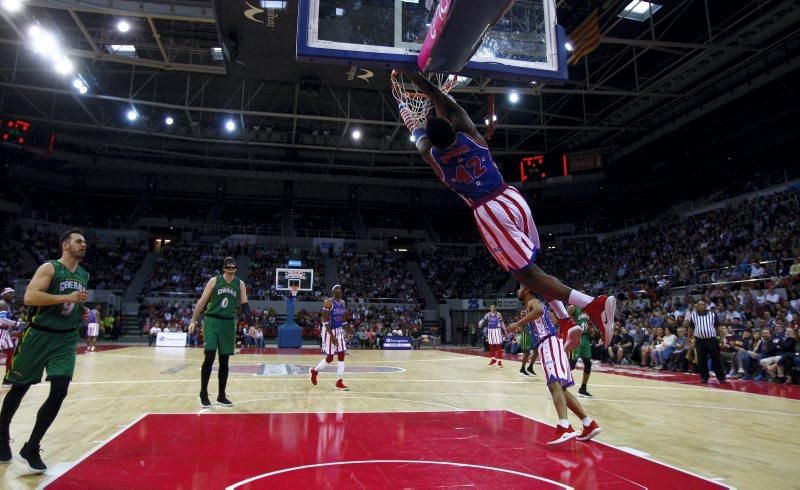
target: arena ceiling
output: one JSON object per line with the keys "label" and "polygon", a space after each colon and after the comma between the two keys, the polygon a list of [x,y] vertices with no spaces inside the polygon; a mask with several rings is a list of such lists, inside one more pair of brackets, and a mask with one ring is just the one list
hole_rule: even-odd
{"label": "arena ceiling", "polygon": [[[377,71],[369,83],[352,76],[349,67],[301,63],[294,61],[294,32],[280,32],[259,70],[221,60],[218,49],[222,46],[211,0],[22,0],[23,9],[13,14],[0,8],[0,115],[25,118],[57,134],[62,155],[91,155],[95,162],[135,162],[244,170],[326,172],[378,177],[420,177],[429,174],[398,119],[396,105],[388,89],[388,73]],[[619,18],[617,14],[630,0],[560,0],[557,5],[559,21],[568,33],[598,7],[603,41],[597,50],[570,69],[570,80],[561,85],[516,83],[479,78],[454,94],[476,122],[486,118],[488,94],[496,94],[498,122],[492,146],[498,161],[513,161],[524,153],[602,149],[608,163],[619,160],[763,86],[789,74],[800,65],[800,1],[729,1],[689,0],[661,1],[663,8],[644,23]],[[72,86],[72,76],[57,76],[51,62],[33,52],[29,27],[35,22],[57,34],[57,48],[71,60],[87,87],[85,95]],[[512,106],[503,95],[514,89],[522,94],[521,102]],[[132,28],[121,34],[115,25],[124,18]],[[138,116],[132,123],[125,115],[133,108]],[[292,15],[294,0],[279,15]],[[354,128],[363,134],[358,142],[350,137]],[[229,133],[224,125],[232,120],[236,130]]]}

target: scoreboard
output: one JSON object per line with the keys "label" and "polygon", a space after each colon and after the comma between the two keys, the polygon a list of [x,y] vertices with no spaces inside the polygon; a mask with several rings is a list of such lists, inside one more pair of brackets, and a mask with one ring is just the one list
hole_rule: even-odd
{"label": "scoreboard", "polygon": [[32,122],[17,118],[0,116],[0,143],[4,146],[11,146],[19,148],[24,148],[33,151],[40,151],[44,150],[48,153],[52,153],[56,139],[56,135],[52,133],[35,128]]}

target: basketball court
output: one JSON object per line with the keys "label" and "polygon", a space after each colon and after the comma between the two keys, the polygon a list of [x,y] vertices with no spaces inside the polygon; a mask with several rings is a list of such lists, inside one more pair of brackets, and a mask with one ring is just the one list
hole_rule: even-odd
{"label": "basketball court", "polygon": [[[518,363],[508,360],[504,369],[490,367],[478,351],[351,351],[345,376],[351,392],[334,392],[335,374],[323,371],[316,388],[308,381],[307,368],[320,357],[316,349],[307,347],[297,354],[240,354],[233,357],[228,392],[235,407],[200,410],[197,399],[201,349],[126,347],[79,354],[75,380],[60,415],[42,443],[51,469],[42,477],[26,476],[16,463],[0,467],[3,488],[219,488],[356,487],[423,488],[458,485],[521,488],[664,488],[665,483],[682,488],[751,488],[757,484],[783,489],[785,481],[800,478],[792,457],[797,450],[800,387],[786,387],[767,395],[666,381],[595,371],[590,384],[594,398],[580,400],[603,428],[603,433],[589,443],[573,441],[554,449],[546,446],[556,416],[541,376],[523,379],[517,375]],[[12,426],[12,437],[22,440],[33,424],[36,408],[47,394],[46,383],[32,388]],[[740,441],[742,433],[758,433],[758,447]],[[212,376],[210,393],[216,393],[216,376]],[[731,385],[764,385],[732,381]]]}

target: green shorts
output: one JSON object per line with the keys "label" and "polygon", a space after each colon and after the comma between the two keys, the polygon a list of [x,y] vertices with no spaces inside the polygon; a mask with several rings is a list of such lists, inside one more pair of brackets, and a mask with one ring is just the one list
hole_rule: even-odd
{"label": "green shorts", "polygon": [[28,328],[23,334],[16,349],[11,366],[4,379],[12,384],[35,384],[41,382],[43,373],[46,367],[47,373],[46,380],[59,379],[72,379],[74,371],[76,356],[75,348],[79,335],[77,330],[70,331],[65,333],[54,333]]}
{"label": "green shorts", "polygon": [[591,359],[592,355],[592,350],[591,343],[587,340],[582,339],[580,345],[575,349],[571,353],[571,359],[575,360],[583,358],[587,358]]}
{"label": "green shorts", "polygon": [[525,353],[529,352],[532,348],[532,341],[530,332],[527,331],[527,329],[522,329],[520,336],[520,340],[521,352]]}
{"label": "green shorts", "polygon": [[206,316],[203,330],[204,350],[209,351],[214,351],[219,350],[220,354],[227,355],[234,355],[236,332],[236,324],[234,319],[219,319]]}

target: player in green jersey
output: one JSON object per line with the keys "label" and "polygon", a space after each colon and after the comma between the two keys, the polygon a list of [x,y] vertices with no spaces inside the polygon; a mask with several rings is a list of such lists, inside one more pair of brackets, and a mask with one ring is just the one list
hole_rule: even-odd
{"label": "player in green jersey", "polygon": [[592,396],[587,390],[587,385],[591,372],[591,368],[592,362],[591,357],[592,351],[589,326],[589,317],[578,308],[573,305],[567,307],[568,312],[582,329],[582,333],[579,346],[570,352],[570,366],[574,371],[578,359],[581,359],[583,363],[583,373],[581,385],[578,391],[578,397],[591,398]]}
{"label": "player in green jersey", "polygon": [[35,308],[30,325],[25,331],[16,349],[12,364],[5,378],[12,386],[5,398],[0,413],[0,463],[6,463],[11,461],[10,434],[10,423],[24,396],[32,385],[40,382],[45,368],[50,386],[49,395],[40,408],[30,437],[19,452],[19,460],[25,464],[32,473],[43,473],[47,468],[40,457],[40,443],[45,433],[55,419],[68,392],[68,387],[73,375],[76,355],[75,347],[83,321],[88,317],[88,309],[82,306],[88,299],[87,289],[89,274],[78,264],[86,252],[86,243],[82,230],[72,229],[60,236],[61,259],[45,262],[37,269],[24,294],[24,303]]}
{"label": "player in green jersey", "polygon": [[212,406],[208,396],[208,385],[215,356],[219,350],[219,366],[218,375],[219,389],[217,403],[224,407],[232,407],[232,403],[226,396],[226,388],[229,369],[229,357],[234,354],[236,331],[236,310],[240,306],[248,324],[252,324],[252,315],[248,302],[245,284],[235,274],[237,269],[236,260],[232,257],[226,257],[223,262],[223,274],[210,278],[195,308],[189,328],[190,333],[194,332],[198,320],[205,307],[205,321],[203,331],[205,357],[201,370],[201,380],[200,403],[204,409]]}

